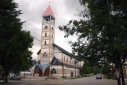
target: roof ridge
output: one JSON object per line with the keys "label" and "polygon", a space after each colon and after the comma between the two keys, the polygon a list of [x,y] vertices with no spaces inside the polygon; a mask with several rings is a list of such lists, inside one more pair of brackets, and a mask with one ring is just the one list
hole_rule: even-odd
{"label": "roof ridge", "polygon": [[59,49],[61,51],[68,55],[72,55],[72,54],[61,47],[55,44],[52,44]]}

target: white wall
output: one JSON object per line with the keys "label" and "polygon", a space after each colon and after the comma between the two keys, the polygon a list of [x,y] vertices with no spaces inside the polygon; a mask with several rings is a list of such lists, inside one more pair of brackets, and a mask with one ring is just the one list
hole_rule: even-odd
{"label": "white wall", "polygon": [[[67,68],[65,65],[64,67],[64,76],[69,77],[71,77],[71,72],[73,72],[73,78],[75,75],[75,69],[73,68]],[[63,76],[62,73],[63,73],[62,70],[62,66],[60,65],[56,66],[58,65],[54,65],[50,67],[50,72],[51,70],[51,69],[55,68],[56,72],[57,75],[62,76]],[[76,69],[76,76],[78,76],[80,72],[78,71],[80,70]]]}
{"label": "white wall", "polygon": [[49,53],[49,49],[43,49],[42,48],[41,53],[47,52],[45,53]]}
{"label": "white wall", "polygon": [[44,56],[41,60],[41,64],[49,64],[49,58],[44,58]]}
{"label": "white wall", "polygon": [[54,48],[54,52],[62,52],[60,50],[55,47]]}
{"label": "white wall", "polygon": [[55,47],[54,48],[54,55],[58,60],[62,61],[62,52],[58,49]]}

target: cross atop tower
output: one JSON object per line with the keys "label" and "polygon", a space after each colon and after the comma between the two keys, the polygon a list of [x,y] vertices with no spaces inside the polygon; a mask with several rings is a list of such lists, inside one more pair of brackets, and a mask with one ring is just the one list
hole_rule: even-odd
{"label": "cross atop tower", "polygon": [[48,4],[49,2],[49,6],[51,2],[49,0]]}

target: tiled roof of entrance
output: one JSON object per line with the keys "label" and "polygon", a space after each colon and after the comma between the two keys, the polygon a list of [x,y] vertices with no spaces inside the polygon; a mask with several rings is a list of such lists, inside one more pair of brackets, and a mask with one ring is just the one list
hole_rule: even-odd
{"label": "tiled roof of entrance", "polygon": [[53,65],[62,65],[62,62],[61,62],[54,56],[50,64]]}
{"label": "tiled roof of entrance", "polygon": [[35,66],[35,70],[37,68],[42,70],[42,71],[49,67],[51,65],[47,64],[38,64]]}
{"label": "tiled roof of entrance", "polygon": [[53,65],[63,65],[69,68],[78,69],[80,70],[82,68],[78,67],[75,67],[75,66],[63,63],[60,61],[54,56],[50,64]]}

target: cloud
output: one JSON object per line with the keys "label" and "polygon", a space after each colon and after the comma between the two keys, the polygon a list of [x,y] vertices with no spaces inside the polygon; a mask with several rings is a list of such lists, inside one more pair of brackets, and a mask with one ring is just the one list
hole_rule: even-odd
{"label": "cloud", "polygon": [[75,35],[74,37],[64,38],[64,32],[63,32],[58,29],[58,26],[62,25],[60,26],[66,25],[69,21],[70,20],[75,19],[79,20],[80,18],[77,16],[74,15],[78,13],[79,12],[75,9],[83,9],[83,7],[81,7],[79,2],[77,1],[79,0],[15,0],[16,3],[18,3],[18,8],[19,6],[18,10],[22,10],[22,12],[23,14],[18,17],[20,17],[22,21],[26,21],[23,25],[23,29],[31,32],[31,35],[36,38],[33,43],[34,43],[33,47],[31,49],[33,53],[32,57],[34,58],[32,59],[37,59],[38,56],[37,53],[39,50],[41,46],[40,43],[41,37],[42,21],[42,15],[43,13],[47,8],[49,4],[48,2],[50,1],[51,2],[50,5],[53,12],[55,16],[56,21],[55,24],[55,43],[63,48],[68,51],[71,52],[71,48],[69,46],[67,42],[69,40],[76,40]]}

